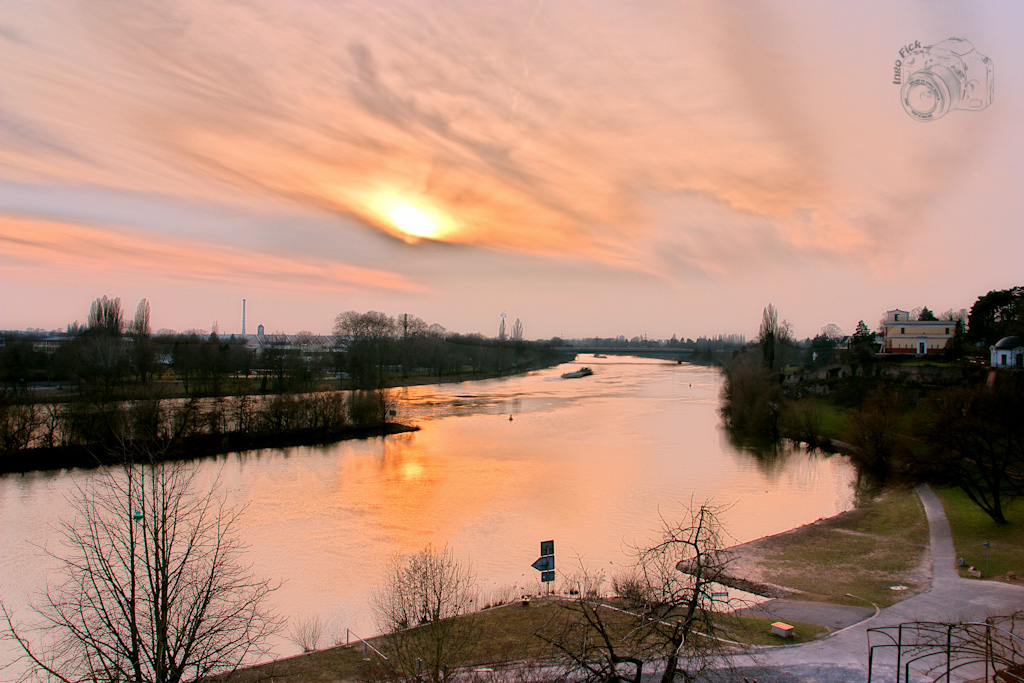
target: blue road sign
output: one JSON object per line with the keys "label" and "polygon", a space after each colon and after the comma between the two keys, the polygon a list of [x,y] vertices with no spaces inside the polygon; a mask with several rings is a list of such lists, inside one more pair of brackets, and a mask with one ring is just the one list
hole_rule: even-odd
{"label": "blue road sign", "polygon": [[540,542],[540,556],[531,566],[535,569],[541,572],[541,582],[553,582],[555,579],[554,540]]}
{"label": "blue road sign", "polygon": [[535,569],[542,572],[550,571],[554,569],[554,555],[550,556],[544,556],[537,559],[531,566]]}

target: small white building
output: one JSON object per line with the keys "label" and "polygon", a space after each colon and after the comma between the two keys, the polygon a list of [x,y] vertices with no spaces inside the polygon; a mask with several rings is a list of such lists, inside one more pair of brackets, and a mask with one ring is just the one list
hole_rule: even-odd
{"label": "small white building", "polygon": [[1011,367],[1024,368],[1024,339],[1014,336],[1009,336],[1000,340],[994,345],[990,347],[991,361],[991,366],[998,368],[1006,368]]}

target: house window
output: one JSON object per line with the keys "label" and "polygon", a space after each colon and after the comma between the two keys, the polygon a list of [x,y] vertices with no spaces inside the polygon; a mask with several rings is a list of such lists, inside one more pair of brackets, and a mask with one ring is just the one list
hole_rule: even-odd
{"label": "house window", "polygon": [[945,333],[946,335],[950,334],[950,328],[946,327],[945,329]]}
{"label": "house window", "polygon": [[1007,358],[1006,354],[1001,354],[1000,359],[1001,357],[1001,365],[1006,365]]}
{"label": "house window", "polygon": [[903,327],[901,327],[901,334],[905,334],[905,328]]}
{"label": "house window", "polygon": [[894,319],[895,323],[899,321],[900,314],[898,313],[896,313]]}

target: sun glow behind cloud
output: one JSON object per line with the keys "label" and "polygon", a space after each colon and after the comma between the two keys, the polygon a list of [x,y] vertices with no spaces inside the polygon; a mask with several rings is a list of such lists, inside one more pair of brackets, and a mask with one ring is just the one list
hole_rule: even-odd
{"label": "sun glow behind cloud", "polygon": [[384,201],[386,218],[389,224],[398,231],[399,236],[409,242],[415,243],[421,239],[441,240],[452,233],[451,222],[436,213],[399,199],[389,199]]}

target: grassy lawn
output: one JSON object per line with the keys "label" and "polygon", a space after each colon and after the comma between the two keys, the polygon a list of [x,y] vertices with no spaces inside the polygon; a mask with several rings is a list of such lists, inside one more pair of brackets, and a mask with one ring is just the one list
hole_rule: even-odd
{"label": "grassy lawn", "polygon": [[851,416],[853,412],[851,409],[842,407],[820,397],[806,397],[789,402],[790,418],[799,429],[801,416],[805,414],[812,414],[817,421],[819,434],[833,440],[845,440]]}
{"label": "grassy lawn", "polygon": [[775,635],[771,632],[771,625],[775,620],[770,618],[745,615],[723,615],[721,623],[728,639],[749,645],[788,645],[816,640],[830,632],[829,628],[825,626],[798,621],[790,620],[786,622],[794,627],[793,636],[786,638]]}
{"label": "grassy lawn", "polygon": [[[535,598],[528,607],[515,603],[482,611],[474,616],[482,631],[467,666],[481,668],[499,668],[503,663],[552,660],[557,654],[556,650],[534,635],[548,624],[554,624],[567,613],[553,600]],[[363,660],[363,644],[357,643],[349,647],[338,646],[273,662],[236,673],[230,680],[234,683],[254,683],[268,680],[310,683],[332,683],[339,680],[379,680],[381,659],[374,653],[368,650],[368,660]],[[721,623],[728,639],[752,645],[773,645],[806,642],[825,635],[829,629],[819,625],[791,622],[795,627],[794,637],[785,639],[770,634],[771,619],[747,616],[721,615]],[[609,610],[603,618],[613,629],[631,622]],[[384,651],[383,638],[374,638],[369,642]]]}
{"label": "grassy lawn", "polygon": [[805,400],[814,402],[816,409],[820,411],[821,427],[822,435],[826,436],[831,439],[842,440],[848,431],[852,410],[842,408],[821,399],[813,398]]}
{"label": "grassy lawn", "polygon": [[[800,528],[793,531],[745,544],[734,549],[740,554],[734,575],[757,582],[765,582],[797,590],[794,598],[864,607],[865,599],[884,607],[899,601],[923,586],[919,571],[929,540],[929,531],[922,505],[912,489],[901,489],[888,492],[866,506]],[[908,590],[894,591],[889,587],[898,585],[907,586]]]}
{"label": "grassy lawn", "polygon": [[[483,667],[497,663],[554,656],[552,649],[533,635],[558,613],[558,608],[552,601],[534,599],[526,608],[518,602],[481,611],[472,616],[480,623],[481,635],[475,646],[469,665]],[[363,644],[358,643],[350,647],[340,646],[273,662],[239,672],[231,678],[232,683],[251,683],[272,679],[276,681],[301,681],[305,683],[332,683],[339,680],[377,680],[380,674],[380,658],[371,651],[367,652],[370,660],[363,660]],[[382,638],[370,638],[370,645],[386,651]]]}
{"label": "grassy lawn", "polygon": [[[988,577],[998,578],[1004,577],[1008,571],[1015,571],[1019,581],[1024,579],[1024,499],[1018,499],[1005,506],[1004,513],[1009,522],[1004,525],[998,525],[976,505],[959,488],[936,488],[936,493],[941,500],[950,524],[957,557],[963,557],[967,565],[973,565]],[[988,555],[988,570],[986,573],[986,553],[985,542],[989,542]],[[966,567],[959,572],[966,577]]]}

